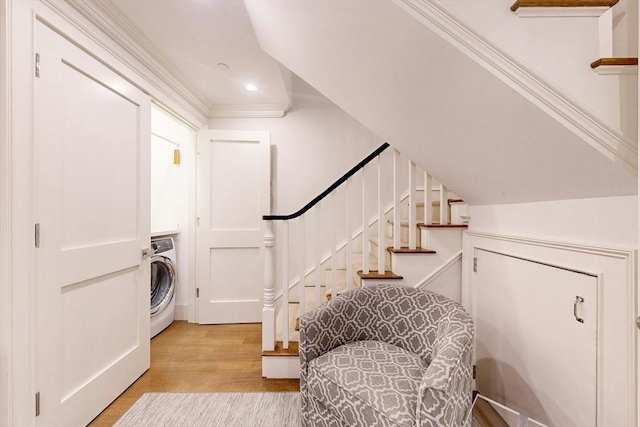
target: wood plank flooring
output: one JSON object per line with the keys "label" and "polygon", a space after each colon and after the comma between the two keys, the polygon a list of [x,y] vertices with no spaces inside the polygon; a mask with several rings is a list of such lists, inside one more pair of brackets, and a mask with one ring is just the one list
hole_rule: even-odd
{"label": "wood plank flooring", "polygon": [[92,427],[112,426],[145,392],[232,392],[299,391],[299,380],[268,380],[261,377],[261,324],[213,325],[200,325],[177,321],[160,334],[151,340],[151,367],[91,423]]}

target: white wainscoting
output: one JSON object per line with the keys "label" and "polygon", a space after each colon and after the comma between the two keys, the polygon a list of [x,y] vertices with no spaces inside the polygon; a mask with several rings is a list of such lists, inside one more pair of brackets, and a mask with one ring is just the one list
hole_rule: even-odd
{"label": "white wainscoting", "polygon": [[638,425],[637,403],[637,333],[634,323],[637,301],[636,289],[637,273],[637,254],[635,249],[622,249],[595,247],[567,243],[472,232],[465,232],[463,239],[463,270],[462,301],[467,310],[476,318],[476,275],[473,270],[474,258],[482,249],[527,260],[585,273],[599,277],[601,291],[598,297],[598,336],[596,360],[596,400],[597,426],[627,426]]}

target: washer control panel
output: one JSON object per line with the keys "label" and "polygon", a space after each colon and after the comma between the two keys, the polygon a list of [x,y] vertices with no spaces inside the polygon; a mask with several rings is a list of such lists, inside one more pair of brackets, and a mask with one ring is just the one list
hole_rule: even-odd
{"label": "washer control panel", "polygon": [[157,254],[171,250],[174,248],[173,239],[171,238],[163,238],[165,239],[152,240],[151,242],[151,246],[155,254]]}

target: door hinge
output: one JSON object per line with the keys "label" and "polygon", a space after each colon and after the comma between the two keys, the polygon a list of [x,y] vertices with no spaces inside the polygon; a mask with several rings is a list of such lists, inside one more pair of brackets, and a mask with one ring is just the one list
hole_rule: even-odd
{"label": "door hinge", "polygon": [[196,220],[196,226],[200,227],[198,226],[200,226],[200,217],[197,217]]}
{"label": "door hinge", "polygon": [[38,53],[36,53],[35,58],[35,76],[36,78],[40,78],[40,54]]}
{"label": "door hinge", "polygon": [[475,379],[477,378],[477,372],[476,365],[473,365],[472,370],[472,378]]}
{"label": "door hinge", "polygon": [[35,248],[39,248],[40,246],[40,224],[38,223],[35,224],[34,236],[35,244]]}
{"label": "door hinge", "polygon": [[196,288],[196,297],[199,298],[199,288]]}
{"label": "door hinge", "polygon": [[478,259],[479,258],[475,257],[473,259],[473,271],[476,272],[477,272],[477,269]]}
{"label": "door hinge", "polygon": [[35,397],[35,415],[36,417],[40,415],[40,392],[36,392]]}

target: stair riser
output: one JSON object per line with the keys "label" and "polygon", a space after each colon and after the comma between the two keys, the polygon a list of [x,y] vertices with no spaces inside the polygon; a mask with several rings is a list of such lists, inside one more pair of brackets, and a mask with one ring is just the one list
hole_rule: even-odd
{"label": "stair riser", "polygon": [[[402,224],[400,229],[401,231],[401,236],[400,240],[401,246],[409,247],[409,228],[408,224]],[[387,247],[393,246],[393,223],[388,223],[386,228],[387,234]],[[421,237],[420,231],[417,227],[416,232],[416,243],[417,247],[420,247]],[[416,222],[420,224],[420,221]]]}
{"label": "stair riser", "polygon": [[[392,269],[391,258],[390,253],[385,248],[389,246],[385,246],[384,250],[384,254],[385,270],[390,270]],[[374,242],[370,242],[370,255],[377,258],[378,254],[378,249],[379,249],[378,245]],[[376,270],[378,269],[377,264],[375,268]]]}
{"label": "stair riser", "polygon": [[463,228],[421,228],[421,236],[422,248],[434,250],[439,253],[448,253],[452,254],[460,250],[461,247]]}
{"label": "stair riser", "polygon": [[401,271],[406,283],[414,285],[418,283],[452,257],[457,251],[448,253],[438,252],[439,253],[425,255],[419,254],[392,254],[392,261],[397,271]]}

